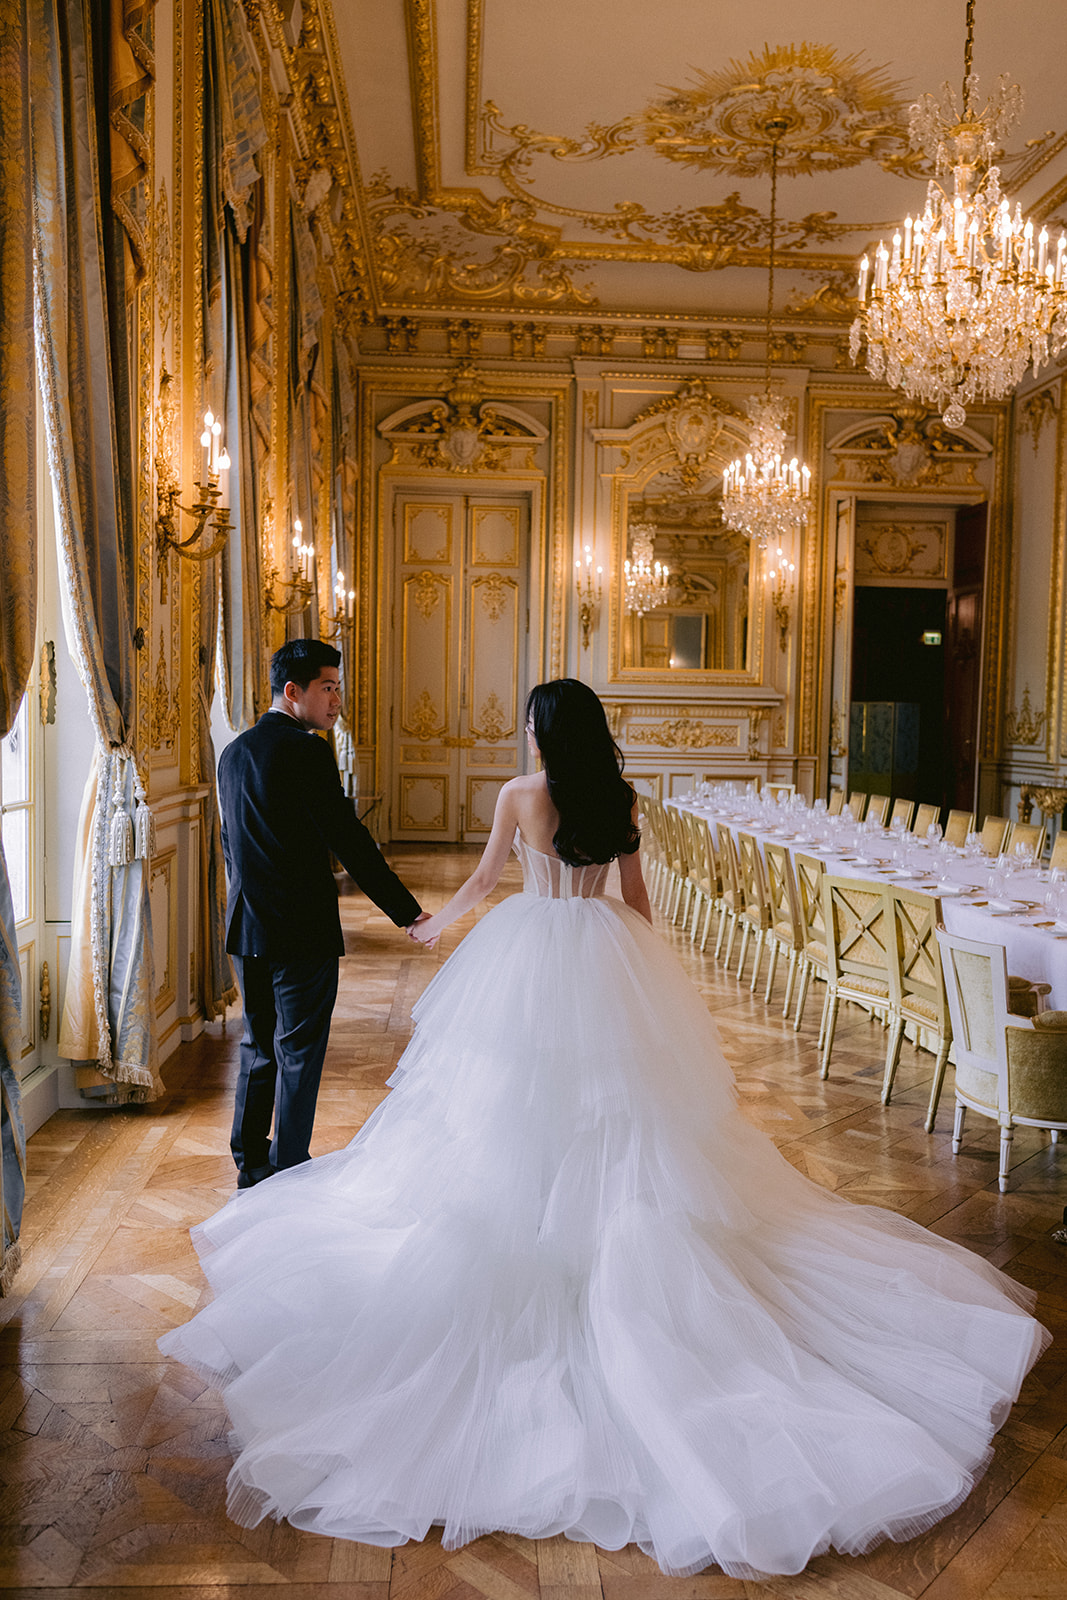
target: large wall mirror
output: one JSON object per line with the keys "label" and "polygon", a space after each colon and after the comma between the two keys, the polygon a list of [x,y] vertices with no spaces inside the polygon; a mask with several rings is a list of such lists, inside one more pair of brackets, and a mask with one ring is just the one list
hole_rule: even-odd
{"label": "large wall mirror", "polygon": [[752,547],[744,537],[722,526],[720,496],[707,493],[680,494],[676,484],[660,494],[651,483],[642,494],[627,497],[623,533],[627,557],[643,556],[669,569],[668,581],[655,597],[658,603],[645,611],[634,610],[632,597],[628,600],[624,570],[620,562],[614,597],[620,651],[618,664],[625,671],[683,676],[694,673],[744,674],[752,669],[751,598],[756,580]]}

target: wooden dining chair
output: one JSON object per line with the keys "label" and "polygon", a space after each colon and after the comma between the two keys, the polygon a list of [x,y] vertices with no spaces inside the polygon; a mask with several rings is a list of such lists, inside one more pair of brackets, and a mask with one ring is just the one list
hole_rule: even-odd
{"label": "wooden dining chair", "polygon": [[1046,824],[1037,824],[1014,822],[1010,827],[1004,849],[1010,855],[1017,844],[1024,843],[1032,849],[1035,861],[1040,861],[1044,851],[1046,832]]}
{"label": "wooden dining chair", "polygon": [[764,847],[770,926],[768,932],[769,958],[765,1002],[770,1004],[779,955],[788,956],[788,965],[782,1015],[787,1016],[795,988],[797,972],[804,941],[804,927],[800,912],[795,877],[788,850],[784,845],[767,840]]}
{"label": "wooden dining chair", "polygon": [[1018,1125],[1049,1130],[1055,1143],[1067,1127],[1067,1012],[1050,1011],[1029,1019],[1013,1015],[1008,1011],[1009,992],[1005,947],[969,940],[937,929],[954,1040],[955,1076],[955,1114],[952,1143],[954,1157],[962,1146],[966,1111],[971,1110],[998,1123],[1000,1130],[999,1190],[1007,1190],[1014,1132]]}
{"label": "wooden dining chair", "polygon": [[[797,904],[801,919],[803,939],[799,963],[800,968],[796,1010],[794,1018],[794,1031],[800,1031],[811,980],[815,976],[825,983],[827,968],[827,954],[821,883],[824,872],[824,864],[820,859],[798,852],[794,857]],[[822,1043],[822,1023],[819,1035],[819,1048]],[[822,1015],[825,1020],[825,1002]]]}
{"label": "wooden dining chair", "polygon": [[994,858],[1002,852],[1010,827],[1009,818],[989,815],[984,820],[980,836],[983,853]]}
{"label": "wooden dining chair", "polygon": [[844,808],[845,796],[843,790],[837,789],[832,789],[830,793],[827,809],[828,816],[835,816],[841,814]]}
{"label": "wooden dining chair", "polygon": [[764,787],[764,792],[776,801],[782,795],[793,797],[796,793],[796,785],[792,783],[776,782],[768,782]]}
{"label": "wooden dining chair", "polygon": [[962,848],[966,841],[967,835],[974,830],[975,818],[976,813],[955,809],[949,811],[946,821],[943,834],[944,840],[958,848]]}
{"label": "wooden dining chair", "polygon": [[886,823],[890,805],[890,795],[873,794],[869,797],[865,820],[874,819],[884,826]]}
{"label": "wooden dining chair", "polygon": [[1052,849],[1049,864],[1050,870],[1067,871],[1067,828],[1061,828],[1057,834]]}
{"label": "wooden dining chair", "polygon": [[687,834],[689,879],[692,891],[692,912],[690,934],[690,942],[695,943],[702,908],[704,912],[701,951],[705,948],[712,916],[719,901],[719,884],[717,859],[711,827],[708,819],[690,811],[681,813]]}
{"label": "wooden dining chair", "polygon": [[909,1024],[915,1029],[917,1049],[922,1047],[923,1039],[931,1035],[936,1042],[933,1079],[926,1122],[927,1131],[932,1131],[952,1040],[952,1030],[936,932],[941,919],[940,898],[894,886],[889,891],[895,929],[886,944],[890,960],[891,992],[890,1031],[881,1098],[884,1105],[890,1102],[904,1032]]}
{"label": "wooden dining chair", "polygon": [[890,818],[890,826],[900,823],[905,830],[911,828],[915,807],[915,801],[898,798],[894,801]]}
{"label": "wooden dining chair", "polygon": [[718,829],[717,840],[721,889],[721,912],[714,956],[717,961],[721,952],[727,972],[741,915],[744,908],[744,899],[737,847],[729,828],[723,823]]}
{"label": "wooden dining chair", "polygon": [[928,828],[939,820],[940,808],[936,805],[925,803],[920,803],[917,808],[913,828],[913,832],[917,838],[925,838]]}
{"label": "wooden dining chair", "polygon": [[743,903],[741,914],[742,937],[736,976],[741,979],[750,942],[754,939],[753,962],[750,990],[755,993],[770,923],[768,898],[759,844],[754,836],[745,832],[740,832],[737,839]]}
{"label": "wooden dining chair", "polygon": [[888,944],[895,934],[890,892],[885,884],[824,874],[822,881],[823,911],[827,957],[827,989],[820,1075],[824,1079],[828,1077],[841,1001],[855,1001],[884,1017],[890,1014],[892,995]]}
{"label": "wooden dining chair", "polygon": [[863,820],[865,808],[867,803],[867,792],[854,791],[849,795],[848,808],[857,822]]}

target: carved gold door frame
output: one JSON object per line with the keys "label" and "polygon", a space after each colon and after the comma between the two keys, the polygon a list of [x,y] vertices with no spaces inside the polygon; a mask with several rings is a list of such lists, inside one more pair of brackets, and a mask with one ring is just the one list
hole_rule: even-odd
{"label": "carved gold door frame", "polygon": [[386,717],[392,752],[391,836],[395,839],[454,841],[486,839],[500,786],[524,769],[524,708],[530,524],[529,496],[522,493],[465,493],[445,483],[416,490],[398,490],[394,500],[393,692]]}

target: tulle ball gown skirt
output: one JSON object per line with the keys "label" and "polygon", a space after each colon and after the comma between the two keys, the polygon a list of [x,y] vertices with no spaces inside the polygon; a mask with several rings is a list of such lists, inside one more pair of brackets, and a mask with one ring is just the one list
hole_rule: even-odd
{"label": "tulle ball gown skirt", "polygon": [[160,1344],[221,1386],[234,1428],[229,1515],[248,1526],[269,1515],[328,1535],[395,1546],[441,1523],[449,1546],[498,1529],[538,1538],[559,1533],[614,1549],[635,1540],[670,1574],[716,1565],[735,1576],[796,1573],[828,1546],[849,1553],[920,1532],[962,1502],[990,1456],[990,1443],[1046,1339],[1023,1291],[985,1262],[890,1212],[841,1201],[807,1181],[741,1116],[710,1018],[673,954],[639,916],[597,892],[562,898],[541,888],[503,902],[475,926],[417,1003],[415,1034],[392,1080],[392,1092],[350,1146],[242,1192],[194,1233],[215,1300]]}

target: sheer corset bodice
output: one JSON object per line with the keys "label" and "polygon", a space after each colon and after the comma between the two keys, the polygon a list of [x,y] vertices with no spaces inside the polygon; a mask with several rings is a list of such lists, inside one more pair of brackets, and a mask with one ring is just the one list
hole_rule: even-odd
{"label": "sheer corset bodice", "polygon": [[602,895],[611,863],[596,863],[580,867],[573,866],[554,855],[550,856],[531,848],[516,831],[514,847],[523,869],[523,894],[552,899],[588,899]]}

